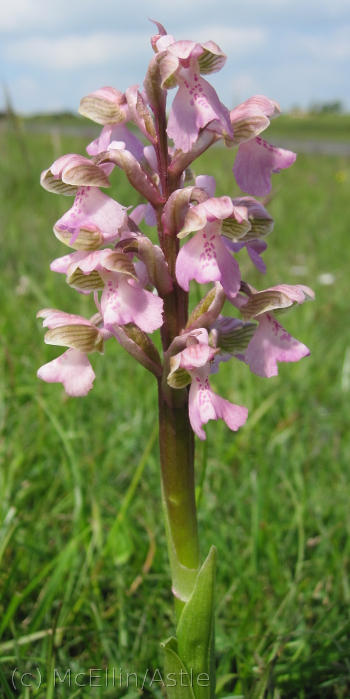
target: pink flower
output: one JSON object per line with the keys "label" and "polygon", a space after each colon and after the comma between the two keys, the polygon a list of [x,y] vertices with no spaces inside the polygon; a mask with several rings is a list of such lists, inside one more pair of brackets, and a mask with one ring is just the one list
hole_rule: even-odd
{"label": "pink flower", "polygon": [[81,100],[80,106],[78,111],[85,116],[100,124],[122,124],[130,119],[129,110],[125,94],[114,88],[109,86],[105,86],[89,94]]}
{"label": "pink flower", "polygon": [[176,261],[176,277],[179,284],[185,291],[189,291],[189,283],[192,278],[202,284],[210,282],[220,281],[228,297],[233,297],[239,292],[241,276],[238,263],[229,252],[220,235],[221,222],[208,223],[203,230],[197,232],[181,249]]}
{"label": "pink flower", "polygon": [[205,440],[206,436],[202,426],[211,419],[215,420],[219,418],[223,419],[231,430],[236,431],[245,423],[248,413],[247,408],[235,405],[217,395],[210,387],[209,380],[210,364],[217,351],[208,346],[208,335],[206,329],[201,329],[193,339],[190,335],[190,341],[194,339],[194,344],[190,344],[183,351],[171,358],[171,368],[173,373],[179,368],[187,370],[192,378],[189,395],[189,418],[193,430],[201,440]]}
{"label": "pink flower", "polygon": [[102,166],[98,166],[91,162],[89,159],[77,154],[68,154],[59,158],[52,164],[50,168],[41,173],[40,182],[46,190],[67,195],[75,195],[77,192],[77,187],[83,186],[102,187],[109,187],[110,185],[107,175]]}
{"label": "pink flower", "polygon": [[109,149],[109,147],[113,142],[115,148],[119,147],[119,148],[127,150],[140,162],[143,157],[144,144],[133,134],[132,134],[125,124],[117,124],[115,125],[108,125],[104,126],[99,137],[89,144],[86,149],[89,155],[94,156]]}
{"label": "pink flower", "polygon": [[226,145],[230,146],[237,145],[256,137],[269,126],[271,118],[278,116],[281,112],[279,104],[275,101],[261,95],[255,95],[239,105],[230,112],[230,119],[233,129],[233,138],[231,142],[226,136]]}
{"label": "pink flower", "polygon": [[296,155],[291,152],[271,145],[261,139],[258,135],[269,126],[271,118],[279,115],[281,111],[277,102],[261,95],[255,95],[233,109],[230,114],[230,119],[233,130],[233,138],[228,134],[224,133],[224,144],[229,147],[239,145],[238,151],[234,165],[233,170],[237,183],[243,191],[258,196],[263,196],[271,192],[271,174],[288,167],[295,161]]}
{"label": "pink flower", "polygon": [[228,250],[220,234],[224,219],[235,220],[242,231],[241,235],[250,228],[246,207],[235,207],[229,197],[220,198],[212,198],[190,209],[186,217],[184,227],[179,237],[186,235],[191,231],[197,231],[194,237],[181,248],[176,263],[176,274],[177,280],[181,287],[187,291],[189,290],[189,283],[192,278],[201,284],[213,281],[220,281],[228,297],[234,297],[239,291],[241,277],[238,264]]}
{"label": "pink flower", "polygon": [[269,193],[272,187],[271,182],[271,173],[279,173],[281,169],[287,168],[295,162],[296,154],[290,151],[275,147],[258,137],[240,144],[233,168],[234,175],[239,186],[243,191],[256,196],[263,196]]}
{"label": "pink flower", "polygon": [[54,227],[54,231],[57,237],[62,239],[61,232],[68,231],[71,235],[68,245],[73,246],[80,234],[82,229],[89,231],[94,234],[94,238],[97,242],[97,247],[103,243],[108,243],[114,240],[119,236],[120,228],[127,226],[127,218],[126,209],[113,199],[102,192],[97,187],[79,187],[73,206],[66,214],[57,221]]}
{"label": "pink flower", "polygon": [[150,333],[159,328],[163,323],[163,301],[155,294],[141,288],[137,285],[132,284],[132,280],[124,274],[100,272],[105,282],[105,286],[101,300],[101,306],[104,322],[106,327],[114,324],[123,325],[132,322],[142,330]]}
{"label": "pink flower", "polygon": [[95,375],[86,354],[94,352],[104,353],[104,340],[108,338],[108,333],[103,329],[98,328],[96,324],[80,316],[53,309],[44,309],[38,312],[37,317],[43,318],[43,327],[49,328],[44,339],[46,343],[70,348],[61,356],[39,368],[37,373],[38,377],[47,382],[61,382],[67,394],[73,397],[86,395],[91,390]]}
{"label": "pink flower", "polygon": [[[142,284],[138,279],[135,268],[127,255],[123,253],[105,249],[88,253],[79,251],[56,260],[51,267],[54,271],[59,271],[70,276],[79,268],[84,275],[88,275],[97,270],[105,285],[101,299],[101,310],[105,329],[114,324],[123,325],[132,322],[146,332],[152,332],[163,325],[163,300],[153,293],[142,288]],[[140,275],[143,281],[147,281],[143,263],[140,269]]]}
{"label": "pink flower", "polygon": [[54,382],[58,382],[63,384],[66,394],[72,397],[86,396],[93,387],[93,382],[95,378],[95,374],[87,357],[84,353],[75,349],[68,349],[64,354],[39,368],[37,374],[38,378],[50,383]]}
{"label": "pink flower", "polygon": [[200,77],[197,59],[189,61],[189,67],[180,69],[177,75],[179,84],[179,88],[174,100],[170,111],[167,130],[169,137],[173,139],[176,148],[181,150],[185,153],[189,152],[196,141],[200,130],[213,123],[215,131],[232,133],[228,110],[220,101],[215,90],[207,81]]}
{"label": "pink flower", "polygon": [[302,358],[310,355],[310,350],[302,343],[291,336],[276,319],[271,313],[264,313],[256,318],[259,322],[259,326],[245,351],[244,360],[252,372],[260,376],[269,378],[278,374],[277,362],[294,362],[298,361]]}
{"label": "pink flower", "polygon": [[244,355],[244,360],[249,366],[252,372],[260,376],[269,378],[278,374],[277,362],[295,362],[311,353],[309,349],[289,334],[272,314],[273,310],[286,308],[314,299],[314,292],[306,286],[300,285],[279,285],[261,292],[253,293],[247,300],[241,295],[237,296],[231,303],[239,308],[245,320],[253,318],[258,321],[259,325],[248,345]]}
{"label": "pink flower", "polygon": [[175,41],[170,35],[163,35],[155,42],[156,50],[165,52],[160,61],[160,69],[162,77],[162,87],[168,90],[178,85],[178,91],[175,97],[170,111],[167,130],[169,137],[173,139],[176,149],[181,149],[184,153],[189,152],[196,141],[200,130],[212,125],[213,130],[221,134],[225,132],[233,136],[229,112],[225,106],[221,103],[215,90],[201,75],[219,71],[224,65],[227,57],[213,41],[202,44],[191,41]]}

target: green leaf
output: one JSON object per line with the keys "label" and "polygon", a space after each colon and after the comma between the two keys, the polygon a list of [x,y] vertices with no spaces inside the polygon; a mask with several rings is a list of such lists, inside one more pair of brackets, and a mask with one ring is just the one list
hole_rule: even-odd
{"label": "green leaf", "polygon": [[196,699],[191,685],[191,677],[189,676],[186,668],[178,654],[178,646],[176,638],[171,637],[160,644],[163,649],[165,654],[164,673],[163,679],[165,684],[168,699]]}
{"label": "green leaf", "polygon": [[[216,684],[216,694],[219,694],[223,689],[225,685],[233,679],[237,677],[237,673],[229,673],[224,675],[223,675],[218,678]],[[227,699],[227,697],[222,698]]]}
{"label": "green leaf", "polygon": [[[196,699],[207,699],[215,696],[215,672],[213,660],[214,622],[214,592],[217,549],[213,546],[197,577],[194,589],[182,612],[177,630],[178,646],[178,652],[189,673],[193,672],[193,689]],[[206,687],[199,677],[202,673],[208,675],[210,682],[210,686]]]}

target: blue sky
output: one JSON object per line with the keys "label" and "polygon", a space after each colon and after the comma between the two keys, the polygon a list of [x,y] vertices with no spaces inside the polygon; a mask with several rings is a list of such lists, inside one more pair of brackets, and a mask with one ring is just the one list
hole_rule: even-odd
{"label": "blue sky", "polygon": [[[230,108],[253,94],[263,94],[278,101],[285,110],[297,105],[305,108],[312,102],[324,102],[340,99],[350,111],[350,0],[173,0],[171,8],[167,0],[3,0],[0,15],[0,80],[8,85],[16,110],[23,113],[77,109],[81,96],[104,85],[111,85],[123,91],[129,84],[142,83],[148,61],[153,54],[148,40],[154,31],[147,17],[159,20],[176,39],[194,39],[204,42],[212,38],[227,54],[228,60],[223,70],[210,78],[222,101]],[[0,110],[4,99],[0,94]]]}

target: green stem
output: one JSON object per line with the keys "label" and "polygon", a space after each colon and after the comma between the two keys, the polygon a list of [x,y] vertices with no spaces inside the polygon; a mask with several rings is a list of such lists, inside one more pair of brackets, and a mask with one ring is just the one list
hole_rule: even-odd
{"label": "green stem", "polygon": [[[183,606],[192,593],[200,565],[199,542],[195,496],[194,469],[194,435],[189,421],[188,408],[188,389],[174,390],[167,386],[165,374],[158,382],[159,390],[159,436],[163,505],[172,578],[172,587],[175,598],[175,607],[177,619],[179,619]],[[158,236],[173,282],[173,290],[164,297],[164,322],[161,332],[163,351],[167,351],[174,338],[180,335],[186,325],[188,313],[188,295],[177,283],[175,272],[176,259],[179,252],[179,239],[175,236],[164,235],[162,220],[163,207],[159,206],[156,211]],[[168,167],[168,144],[166,128],[166,105],[160,99],[158,106],[154,111],[157,140],[156,151],[163,197],[167,201],[171,193],[179,184],[179,176],[169,188]],[[168,370],[168,363],[164,362],[164,375]]]}
{"label": "green stem", "polygon": [[159,432],[163,503],[167,534],[170,561],[177,616],[181,613],[182,608],[192,592],[200,564],[199,543],[195,495],[194,472],[194,435],[189,422],[188,411],[188,396],[187,389],[176,390],[170,389],[165,394],[159,381]]}

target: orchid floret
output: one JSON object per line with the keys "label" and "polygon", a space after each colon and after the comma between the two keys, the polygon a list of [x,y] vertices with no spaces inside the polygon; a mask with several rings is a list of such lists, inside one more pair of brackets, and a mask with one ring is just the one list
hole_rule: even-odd
{"label": "orchid floret", "polygon": [[276,147],[268,143],[259,137],[240,144],[233,168],[234,175],[237,183],[241,190],[255,196],[264,196],[270,193],[272,187],[271,180],[272,173],[278,173],[283,169],[290,167],[296,161],[296,154],[291,151]]}
{"label": "orchid floret", "polygon": [[248,413],[247,408],[235,405],[217,395],[211,388],[209,382],[210,365],[218,351],[208,345],[208,332],[203,328],[188,336],[185,349],[171,358],[170,363],[171,371],[168,377],[168,384],[175,386],[174,375],[181,369],[187,371],[191,380],[189,395],[189,417],[192,428],[201,440],[205,440],[206,436],[202,426],[211,419],[215,420],[219,418],[223,419],[231,430],[235,431],[245,423]]}
{"label": "orchid floret", "polygon": [[272,313],[289,308],[295,305],[314,299],[314,293],[309,287],[302,285],[286,285],[282,284],[257,293],[253,293],[247,300],[241,294],[231,301],[235,306],[239,308],[245,320],[255,319],[259,324],[244,354],[244,360],[249,366],[252,372],[267,378],[278,374],[277,362],[294,362],[310,354],[310,350],[304,345],[290,335],[276,319]]}
{"label": "orchid floret", "polygon": [[65,389],[66,394],[71,397],[77,397],[86,396],[93,387],[93,382],[95,378],[95,374],[88,358],[84,353],[74,349],[68,349],[64,354],[39,368],[37,377],[49,383],[62,383]]}
{"label": "orchid floret", "polygon": [[126,227],[127,221],[126,209],[113,199],[102,192],[97,188],[88,186],[79,188],[73,205],[66,214],[57,221],[54,227],[55,234],[61,241],[66,242],[65,232],[69,234],[68,244],[72,247],[79,245],[79,249],[89,249],[93,246],[97,248],[102,244],[108,243],[118,238],[121,228]]}

